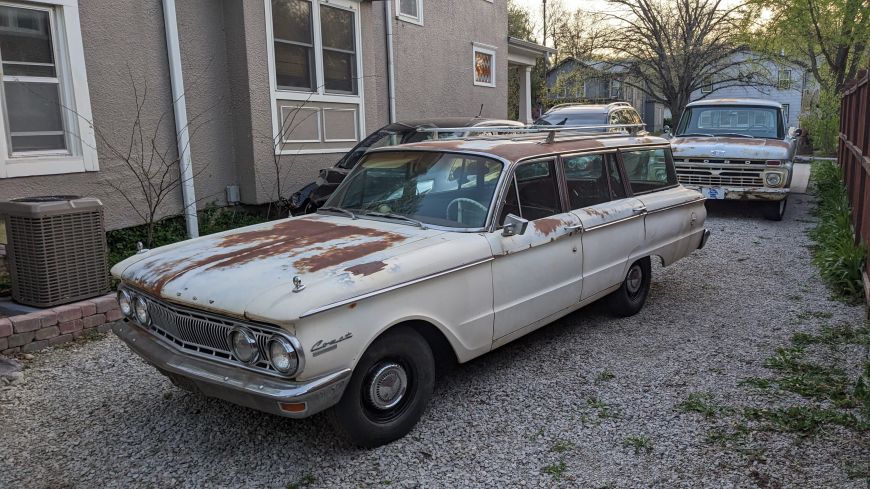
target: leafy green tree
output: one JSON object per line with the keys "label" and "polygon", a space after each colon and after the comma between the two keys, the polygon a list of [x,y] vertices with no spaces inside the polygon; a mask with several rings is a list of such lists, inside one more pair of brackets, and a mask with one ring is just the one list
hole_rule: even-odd
{"label": "leafy green tree", "polygon": [[[539,42],[534,34],[535,29],[529,12],[513,0],[508,0],[508,32],[509,36],[532,42]],[[531,74],[531,96],[534,105],[540,101],[546,85],[545,80],[547,67],[544,60],[538,60]],[[519,95],[520,85],[518,77],[511,74],[508,87],[508,118],[519,119]]]}

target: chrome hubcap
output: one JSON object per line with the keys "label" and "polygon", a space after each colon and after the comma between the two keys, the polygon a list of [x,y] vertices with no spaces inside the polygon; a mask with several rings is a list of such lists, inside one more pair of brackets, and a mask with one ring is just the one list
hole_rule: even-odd
{"label": "chrome hubcap", "polygon": [[384,362],[374,368],[368,388],[368,399],[372,406],[378,409],[385,410],[390,409],[398,405],[402,400],[408,385],[406,370],[401,365],[391,362]]}
{"label": "chrome hubcap", "polygon": [[634,294],[638,292],[642,285],[643,275],[642,271],[639,266],[634,265],[630,270],[627,277],[626,282],[626,288],[630,294]]}

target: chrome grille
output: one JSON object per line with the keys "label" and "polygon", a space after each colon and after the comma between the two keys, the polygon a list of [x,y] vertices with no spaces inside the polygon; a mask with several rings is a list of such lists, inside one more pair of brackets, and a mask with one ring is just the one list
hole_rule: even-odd
{"label": "chrome grille", "polygon": [[154,334],[192,354],[234,364],[242,367],[276,375],[280,375],[262,355],[260,361],[254,365],[246,365],[236,359],[229,349],[228,336],[235,326],[244,326],[254,334],[261,352],[266,352],[268,340],[279,330],[266,327],[167,304],[146,297],[151,323],[148,328]]}
{"label": "chrome grille", "polygon": [[680,183],[689,185],[720,186],[761,187],[765,184],[762,176],[764,165],[760,168],[755,165],[735,166],[724,167],[683,164],[677,163],[676,172]]}

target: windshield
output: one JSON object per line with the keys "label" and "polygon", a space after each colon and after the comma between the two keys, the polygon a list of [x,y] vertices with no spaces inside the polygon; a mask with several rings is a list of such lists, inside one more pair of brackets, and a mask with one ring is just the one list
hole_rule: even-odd
{"label": "windshield", "polygon": [[718,136],[783,139],[783,132],[781,115],[779,109],[770,107],[734,106],[698,106],[685,109],[676,136]]}
{"label": "windshield", "polygon": [[[606,114],[600,113],[555,113],[553,114],[546,114],[536,121],[534,125],[556,125],[569,126],[592,125],[602,125],[607,124]],[[605,131],[602,127],[601,132]]]}
{"label": "windshield", "polygon": [[[417,142],[432,139],[434,134],[430,132],[418,132],[416,127],[404,126],[398,130],[394,124],[381,129],[370,135],[360,142],[337,163],[337,167],[345,169],[352,169],[363,155],[370,149]],[[443,132],[438,134],[440,139],[459,137],[461,134],[449,132]]]}
{"label": "windshield", "polygon": [[481,228],[485,226],[491,202],[502,171],[502,163],[492,159],[474,155],[421,151],[392,151],[367,154],[327,202],[325,206],[348,210],[360,216],[373,212],[380,217],[409,218],[423,223],[449,227],[468,228]]}

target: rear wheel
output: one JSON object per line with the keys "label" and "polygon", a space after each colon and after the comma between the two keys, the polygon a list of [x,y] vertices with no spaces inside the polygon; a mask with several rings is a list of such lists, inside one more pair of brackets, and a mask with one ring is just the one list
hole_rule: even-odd
{"label": "rear wheel", "polygon": [[365,447],[373,447],[388,443],[406,435],[422,416],[434,388],[434,356],[426,340],[410,328],[400,328],[389,331],[375,341],[362,356],[340,401],[332,410],[333,421],[338,431],[354,444]]}
{"label": "rear wheel", "polygon": [[787,204],[787,198],[778,201],[770,202],[765,203],[764,215],[766,219],[776,221],[781,221],[784,216]]}
{"label": "rear wheel", "polygon": [[629,268],[628,272],[621,286],[607,297],[607,303],[608,307],[613,314],[622,317],[632,316],[641,310],[644,305],[649,294],[651,279],[651,262],[649,256],[633,263]]}

